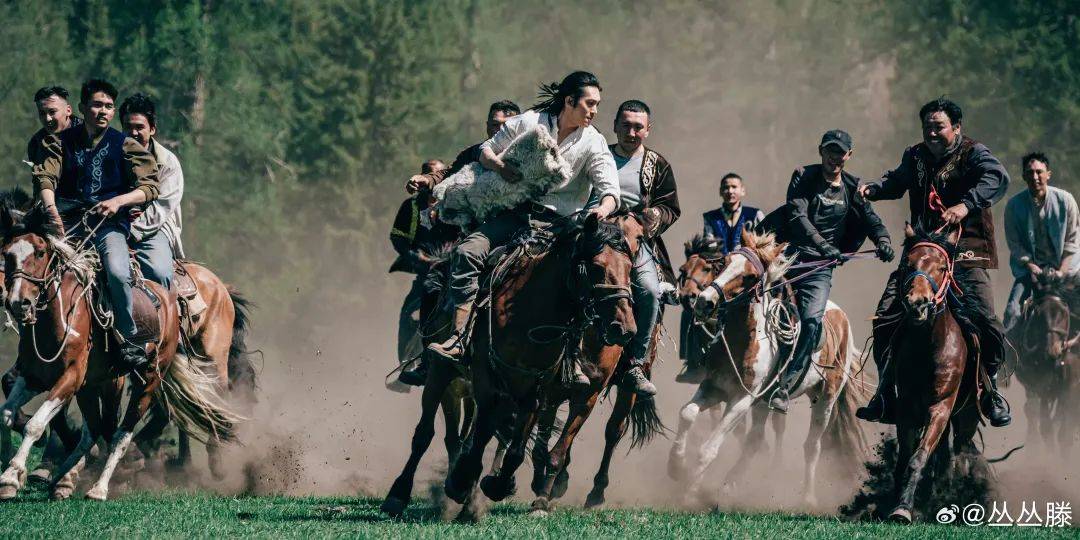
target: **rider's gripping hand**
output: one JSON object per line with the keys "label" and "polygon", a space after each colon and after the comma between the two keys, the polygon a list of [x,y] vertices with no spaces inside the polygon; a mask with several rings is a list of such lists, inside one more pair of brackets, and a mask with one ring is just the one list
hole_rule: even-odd
{"label": "rider's gripping hand", "polygon": [[819,250],[823,258],[828,259],[834,259],[843,261],[844,257],[841,251],[834,246],[827,243],[821,246],[820,246]]}
{"label": "rider's gripping hand", "polygon": [[92,208],[91,211],[106,218],[116,215],[123,206],[123,201],[119,200],[119,197],[115,197],[101,202]]}
{"label": "rider's gripping hand", "polygon": [[876,256],[882,261],[887,263],[894,259],[894,251],[889,240],[885,239],[878,240],[876,247]]}
{"label": "rider's gripping hand", "polygon": [[947,209],[942,215],[942,219],[949,224],[956,224],[962,221],[968,214],[969,210],[966,204],[961,203]]}
{"label": "rider's gripping hand", "polygon": [[857,193],[867,201],[872,201],[876,198],[878,191],[879,187],[874,184],[860,184],[857,189]]}

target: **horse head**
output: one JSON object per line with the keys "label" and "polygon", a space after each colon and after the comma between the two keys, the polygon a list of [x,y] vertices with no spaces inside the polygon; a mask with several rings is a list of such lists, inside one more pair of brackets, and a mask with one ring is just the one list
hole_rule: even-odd
{"label": "horse head", "polygon": [[953,279],[953,256],[959,236],[959,227],[945,233],[928,233],[917,231],[908,223],[905,227],[905,243],[906,259],[904,265],[905,274],[902,291],[904,306],[914,317],[914,321],[921,324],[929,323],[939,306],[944,306],[949,287],[955,286]]}
{"label": "horse head", "polygon": [[694,305],[695,316],[703,318],[709,316],[722,307],[738,305],[744,303],[749,304],[751,300],[764,293],[768,286],[784,275],[794,260],[784,254],[787,243],[778,244],[772,233],[758,234],[743,230],[741,247],[728,253],[724,260],[722,269],[719,274],[698,297]]}
{"label": "horse head", "polygon": [[724,257],[720,249],[720,243],[715,237],[706,235],[696,235],[685,244],[685,252],[686,262],[679,268],[678,292],[681,303],[685,309],[693,309],[696,299],[719,274],[723,267]]}
{"label": "horse head", "polygon": [[1070,323],[1071,316],[1068,304],[1058,295],[1046,289],[1036,289],[1032,302],[1032,306],[1023,323],[1022,344],[1024,351],[1024,357],[1035,361],[1046,360],[1057,366],[1064,366],[1066,352],[1072,348],[1080,338],[1080,332],[1070,340]]}
{"label": "horse head", "polygon": [[630,275],[643,233],[643,227],[637,219],[629,216],[622,216],[601,222],[595,214],[590,214],[586,219],[575,242],[573,262],[576,268],[576,279],[572,280],[572,287],[586,316],[594,322],[601,331],[601,336],[606,344],[626,345],[636,331],[631,300]]}
{"label": "horse head", "polygon": [[4,198],[0,203],[0,236],[2,240],[0,251],[4,260],[5,304],[11,313],[24,324],[32,324],[36,319],[36,307],[39,296],[47,281],[54,256],[53,244],[63,235],[60,228],[51,218],[44,206],[39,203],[35,204],[26,212],[18,209],[10,199]]}

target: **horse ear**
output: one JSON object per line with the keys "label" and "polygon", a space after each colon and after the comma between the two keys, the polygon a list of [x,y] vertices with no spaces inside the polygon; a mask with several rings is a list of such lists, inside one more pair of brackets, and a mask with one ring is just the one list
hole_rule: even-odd
{"label": "horse ear", "polygon": [[5,237],[12,231],[22,218],[21,212],[17,210],[11,205],[5,201],[5,203],[0,206],[0,235]]}
{"label": "horse ear", "polygon": [[750,230],[747,228],[742,228],[740,237],[741,239],[740,245],[747,246],[752,244],[752,238]]}
{"label": "horse ear", "polygon": [[957,245],[960,235],[960,227],[953,227],[950,231],[947,237],[948,244],[953,245]]}
{"label": "horse ear", "polygon": [[589,233],[593,233],[598,229],[599,223],[599,218],[598,214],[593,213],[589,213],[586,218],[584,224],[584,228],[585,232]]}
{"label": "horse ear", "polygon": [[905,223],[905,230],[904,230],[906,239],[907,238],[912,238],[915,236],[915,232],[910,223],[906,222]]}

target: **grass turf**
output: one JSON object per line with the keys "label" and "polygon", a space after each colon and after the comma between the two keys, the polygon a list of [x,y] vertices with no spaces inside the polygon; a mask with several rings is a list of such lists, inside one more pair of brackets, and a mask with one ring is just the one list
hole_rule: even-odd
{"label": "grass turf", "polygon": [[1076,529],[972,527],[930,524],[901,526],[884,523],[850,523],[833,518],[776,514],[697,513],[636,509],[587,511],[562,507],[545,518],[529,518],[522,504],[494,504],[481,525],[468,525],[444,522],[439,508],[423,503],[412,504],[401,521],[387,520],[378,510],[379,500],[367,498],[229,497],[198,493],[134,493],[103,503],[77,499],[58,503],[47,501],[45,491],[32,487],[15,500],[0,505],[1,536],[65,538],[108,537],[213,537],[234,536],[278,538],[372,537],[385,538],[746,538],[1022,538],[1076,537]]}

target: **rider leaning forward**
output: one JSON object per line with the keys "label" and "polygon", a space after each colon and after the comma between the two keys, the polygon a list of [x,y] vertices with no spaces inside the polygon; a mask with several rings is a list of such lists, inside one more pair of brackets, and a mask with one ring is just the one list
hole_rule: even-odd
{"label": "rider leaning forward", "polygon": [[[990,207],[1005,196],[1009,180],[1008,172],[986,146],[961,134],[962,110],[958,105],[942,97],[923,106],[919,113],[924,141],[906,149],[897,168],[887,172],[880,181],[859,186],[860,193],[869,201],[896,199],[909,195],[910,222],[927,231],[958,225],[962,228],[957,247],[954,278],[961,292],[957,299],[961,312],[970,318],[980,336],[981,360],[989,375],[990,387],[985,389],[982,409],[994,427],[1006,426],[1012,421],[1003,399],[997,390],[996,375],[1004,356],[1004,334],[1002,324],[993,310],[992,290],[988,269],[997,267],[993,222]],[[874,355],[879,371],[878,391],[867,407],[859,409],[857,415],[864,420],[892,423],[892,369],[886,369],[888,359],[884,357],[903,307],[898,299],[902,289],[903,270],[899,268],[890,275],[875,315],[874,326]]]}
{"label": "rider leaning forward", "polygon": [[[537,125],[543,125],[555,136],[561,155],[572,167],[571,177],[534,201],[495,216],[483,223],[455,247],[450,260],[451,266],[448,301],[453,314],[453,334],[445,342],[429,344],[428,353],[435,357],[455,362],[460,361],[464,353],[463,340],[478,288],[478,280],[490,251],[508,242],[519,229],[528,225],[530,218],[535,222],[547,222],[582,211],[594,190],[600,196],[600,204],[588,211],[604,218],[617,209],[619,204],[619,181],[614,160],[603,136],[591,125],[601,99],[601,86],[593,74],[579,71],[570,74],[559,83],[541,87],[542,95],[547,98],[525,113],[509,119],[497,134],[482,144],[480,162],[485,168],[495,171],[509,183],[520,180],[520,172],[499,157],[518,136]],[[576,384],[588,384],[587,378],[579,372]]]}
{"label": "rider leaning forward", "polygon": [[790,361],[770,399],[769,407],[780,412],[787,412],[789,396],[800,383],[821,335],[822,323],[831,289],[833,266],[830,261],[842,261],[847,253],[857,251],[869,234],[875,244],[877,256],[887,263],[894,255],[887,230],[868,202],[856,195],[860,180],[843,169],[853,154],[853,141],[849,134],[841,130],[832,130],[824,133],[818,148],[821,162],[794,170],[788,189],[786,205],[771,219],[783,219],[781,234],[798,254],[799,262],[821,262],[821,266],[812,270],[793,270],[787,277],[792,280],[801,328]]}
{"label": "rider leaning forward", "polygon": [[91,79],[82,85],[79,106],[85,123],[45,137],[42,142],[43,161],[33,167],[34,193],[69,237],[86,237],[90,232],[83,224],[83,216],[88,213],[103,220],[99,226],[96,219],[88,220],[89,226],[97,228],[90,239],[103,262],[114,314],[114,326],[122,341],[119,367],[124,370],[138,369],[149,363],[144,345],[130,340],[137,334],[132,312],[131,270],[128,251],[129,219],[123,208],[152,202],[158,195],[158,167],[153,155],[138,141],[109,126],[115,112],[116,88],[105,80]]}

